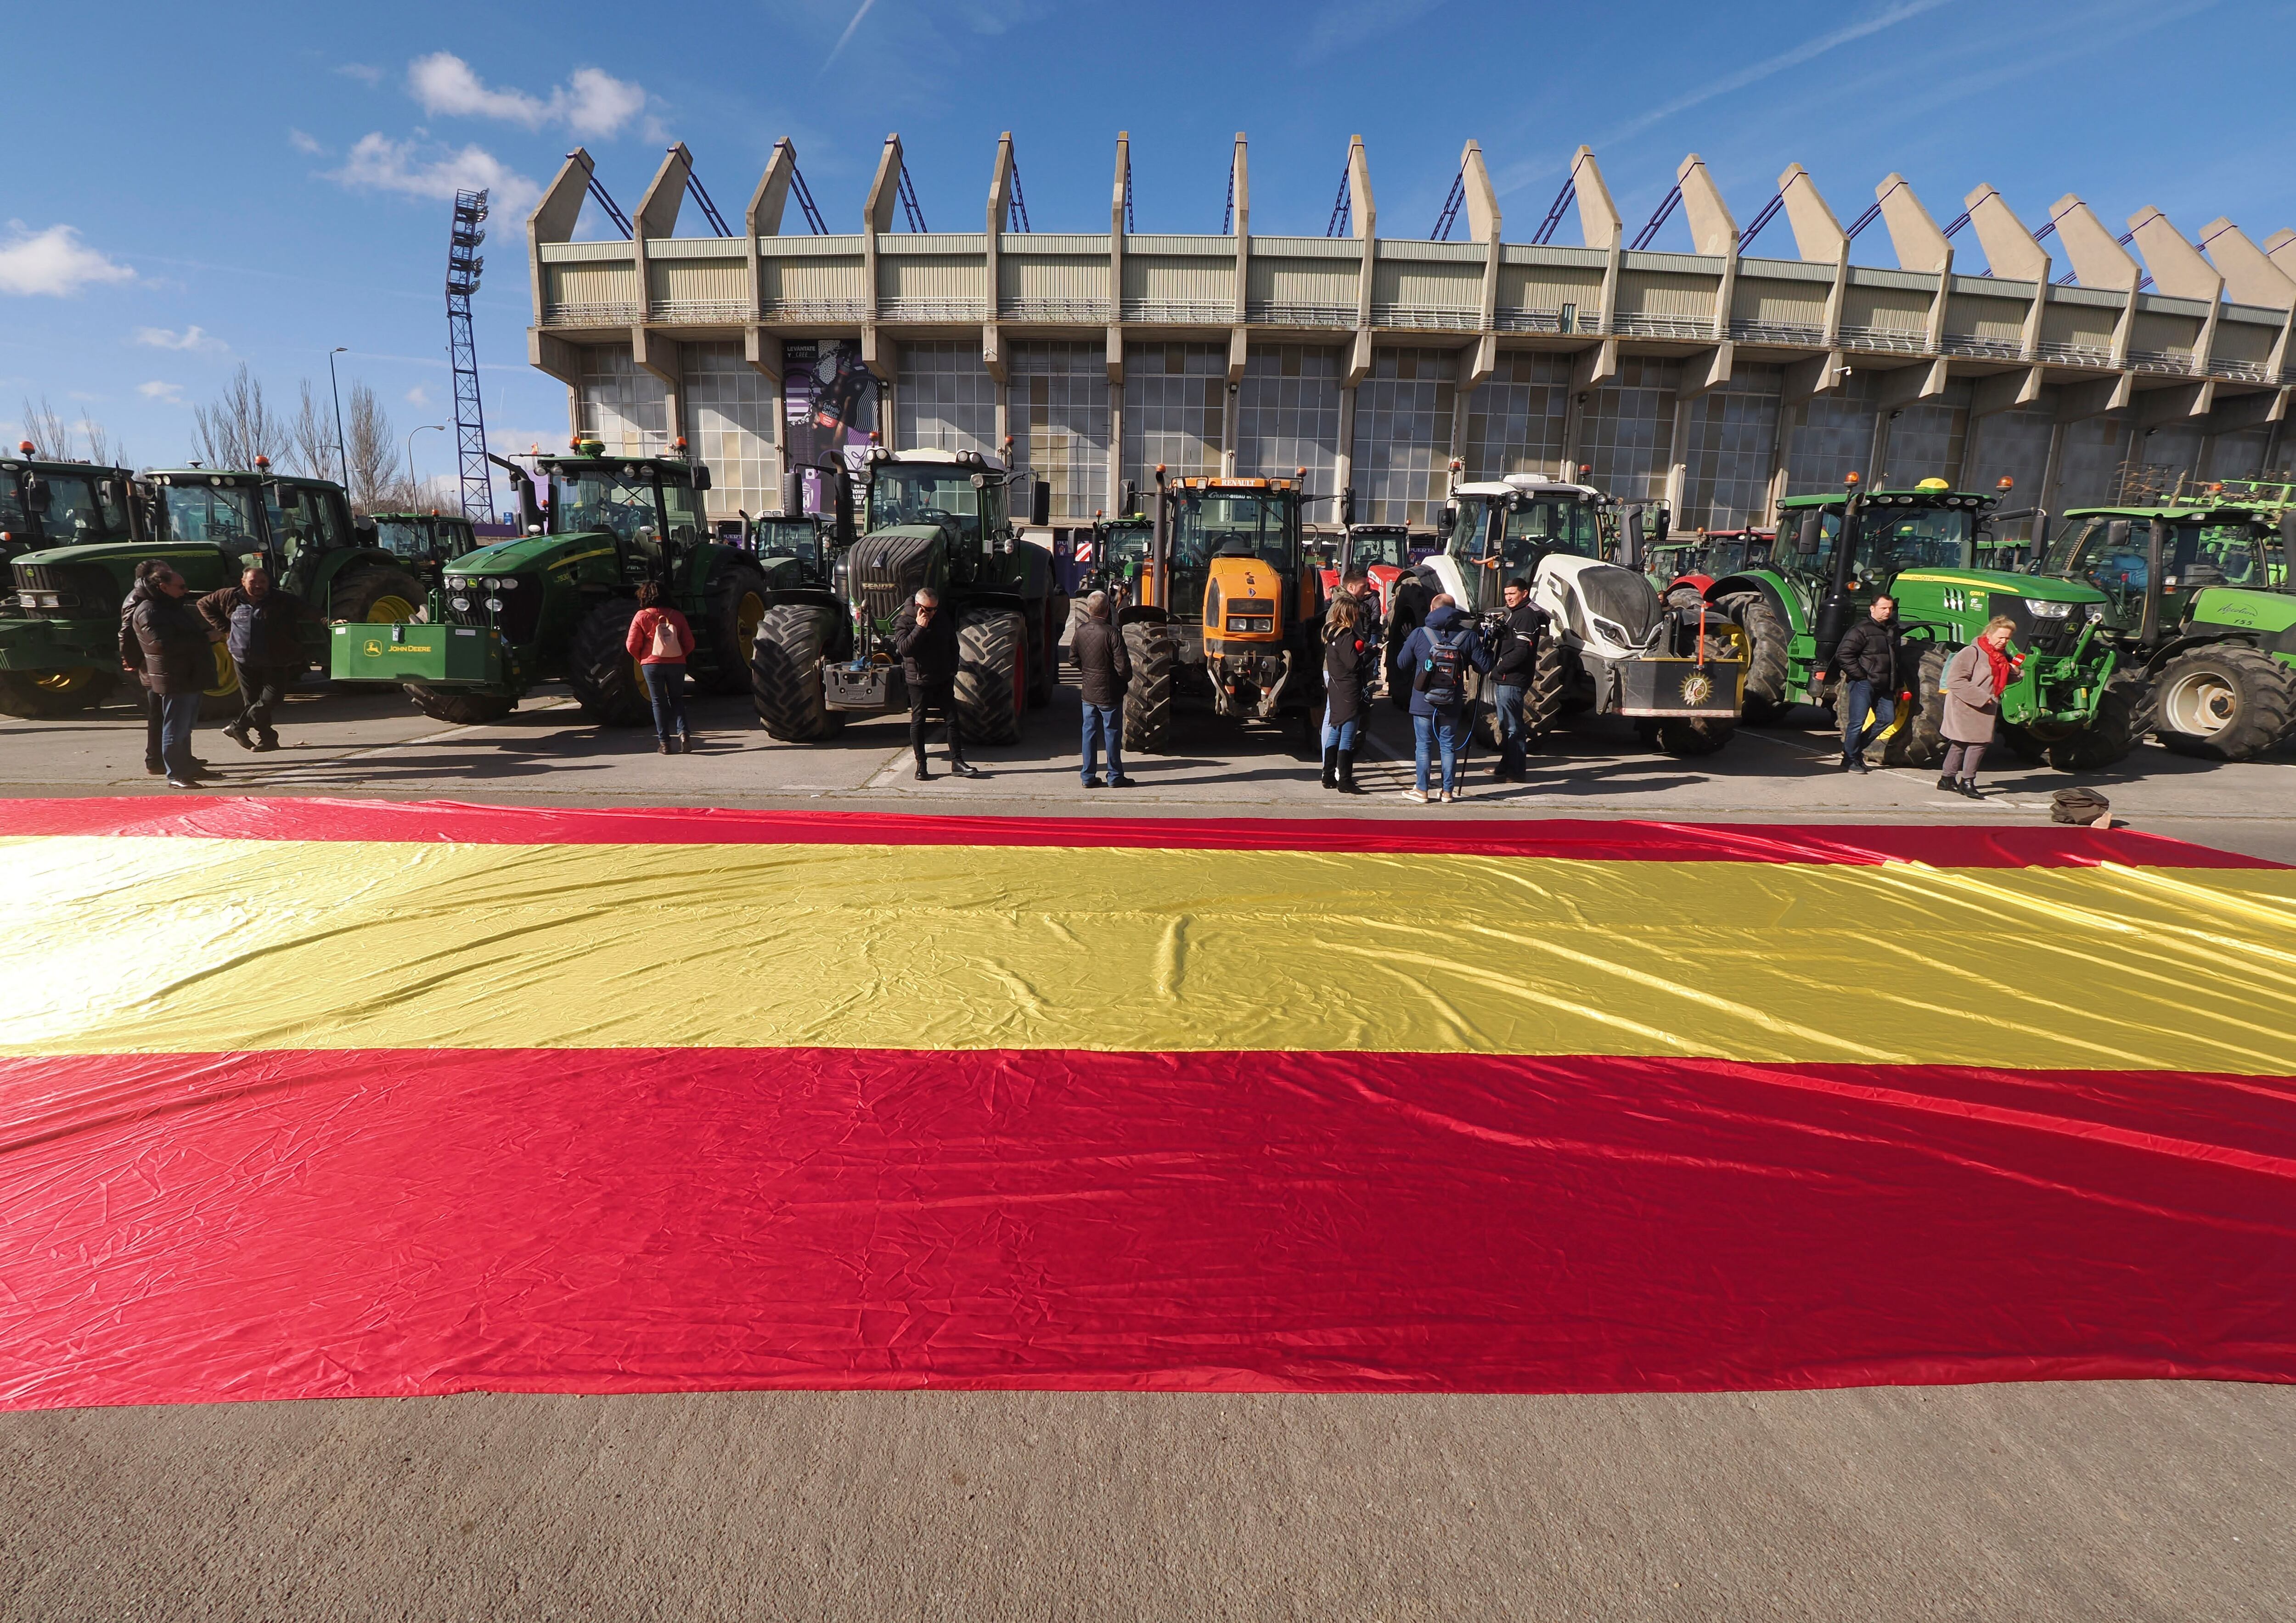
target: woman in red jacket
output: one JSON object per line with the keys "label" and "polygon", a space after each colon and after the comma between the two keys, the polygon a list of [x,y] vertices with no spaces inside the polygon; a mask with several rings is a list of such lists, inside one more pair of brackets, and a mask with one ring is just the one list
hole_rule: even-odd
{"label": "woman in red jacket", "polygon": [[[652,707],[660,752],[665,755],[692,750],[693,740],[682,696],[686,661],[696,643],[688,621],[679,611],[660,605],[660,586],[650,581],[639,585],[636,594],[639,609],[632,621],[626,643],[627,652],[638,661]],[[675,718],[676,742],[673,743],[672,719]]]}

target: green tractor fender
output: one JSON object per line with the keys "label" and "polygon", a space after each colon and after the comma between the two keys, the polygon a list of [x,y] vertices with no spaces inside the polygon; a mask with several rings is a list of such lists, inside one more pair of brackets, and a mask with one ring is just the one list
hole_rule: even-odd
{"label": "green tractor fender", "polygon": [[1796,637],[1808,635],[1809,626],[1800,595],[1783,577],[1767,570],[1744,570],[1717,578],[1705,593],[1708,602],[1718,603],[1723,597],[1751,593],[1762,598]]}

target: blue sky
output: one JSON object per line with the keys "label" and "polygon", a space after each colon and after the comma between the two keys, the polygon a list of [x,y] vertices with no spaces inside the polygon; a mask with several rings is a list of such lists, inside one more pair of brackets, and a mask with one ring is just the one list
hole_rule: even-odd
{"label": "blue sky", "polygon": [[[564,426],[563,390],[525,366],[524,204],[578,141],[624,208],[632,208],[669,140],[686,141],[718,204],[736,221],[775,140],[787,134],[832,230],[853,230],[883,135],[898,129],[929,225],[979,230],[996,134],[1011,128],[1036,229],[1104,230],[1115,132],[1132,132],[1137,229],[1218,232],[1232,133],[1251,136],[1255,232],[1321,234],[1352,133],[1365,136],[1383,234],[1429,232],[1469,136],[1482,143],[1514,242],[1536,229],[1578,143],[1594,145],[1631,231],[1659,203],[1684,152],[1702,152],[1744,224],[1792,160],[1806,164],[1845,221],[1864,209],[1883,174],[1901,170],[1942,222],[1985,180],[2032,222],[2070,190],[2113,224],[2156,204],[2190,234],[2222,213],[2259,240],[2296,220],[2296,117],[2269,68],[2291,37],[2291,6],[2258,0],[1880,0],[1879,4],[1488,5],[1464,0],[1359,0],[1251,7],[1171,0],[1150,9],[1012,0],[692,3],[670,9],[413,4],[386,6],[16,7],[0,125],[11,160],[0,190],[0,433],[12,445],[22,397],[103,425],[141,466],[191,455],[192,414],[243,361],[283,406],[305,378],[324,388],[328,349],[381,394],[399,431],[451,419],[441,284],[449,196],[456,183],[493,184],[498,204],[477,328],[489,429],[500,446],[555,441]],[[414,455],[426,476],[447,471],[448,436],[421,435]],[[1888,263],[1885,234],[1860,238],[1860,261]],[[1678,214],[1653,246],[1687,247]],[[1782,221],[1759,248],[1791,252]]]}

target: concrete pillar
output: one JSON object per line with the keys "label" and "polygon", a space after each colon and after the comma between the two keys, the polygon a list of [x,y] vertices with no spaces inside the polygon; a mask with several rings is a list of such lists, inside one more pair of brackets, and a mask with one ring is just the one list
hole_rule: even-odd
{"label": "concrete pillar", "polygon": [[1669,467],[1664,488],[1665,499],[1670,513],[1678,521],[1683,512],[1686,495],[1688,447],[1691,418],[1695,404],[1695,399],[1677,398],[1673,411]]}
{"label": "concrete pillar", "polygon": [[1341,390],[1336,477],[1339,490],[1343,492],[1352,487],[1353,462],[1352,449],[1357,391],[1355,384],[1346,384]]}

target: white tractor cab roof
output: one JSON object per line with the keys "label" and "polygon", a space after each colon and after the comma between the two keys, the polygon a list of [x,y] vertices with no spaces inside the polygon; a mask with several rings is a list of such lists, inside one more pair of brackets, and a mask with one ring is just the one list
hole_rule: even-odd
{"label": "white tractor cab roof", "polygon": [[1005,471],[1004,462],[998,457],[986,453],[931,448],[914,448],[897,452],[878,446],[872,448],[868,460],[873,463],[922,463],[941,465],[955,465],[1000,474]]}
{"label": "white tractor cab roof", "polygon": [[1501,498],[1520,495],[1574,496],[1588,501],[1603,502],[1609,499],[1591,486],[1552,480],[1528,474],[1513,474],[1500,480],[1462,483],[1452,488],[1452,496]]}

